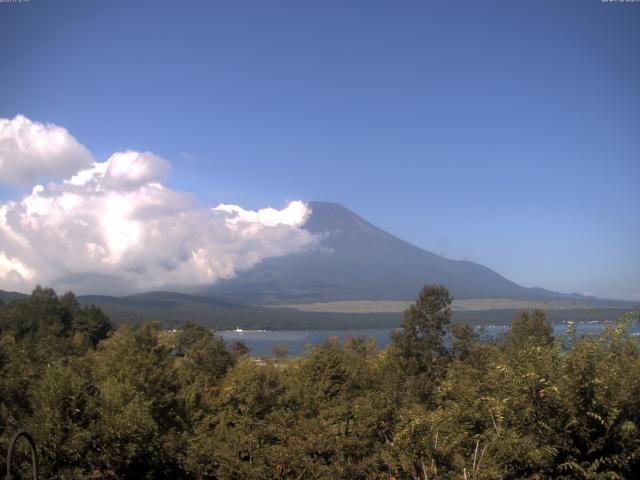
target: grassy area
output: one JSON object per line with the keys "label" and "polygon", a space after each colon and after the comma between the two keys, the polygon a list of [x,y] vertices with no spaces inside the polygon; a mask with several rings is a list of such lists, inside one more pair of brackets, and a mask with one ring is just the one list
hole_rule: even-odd
{"label": "grassy area", "polygon": [[[453,300],[453,311],[515,310],[530,309],[559,310],[567,310],[623,308],[628,309],[631,302],[618,302],[611,300],[565,301],[518,300],[495,298],[482,298],[478,299],[469,299]],[[289,308],[309,312],[338,313],[352,313],[356,314],[371,313],[402,313],[414,300],[400,301],[370,300],[354,300],[352,301],[341,301],[318,303],[288,305]]]}

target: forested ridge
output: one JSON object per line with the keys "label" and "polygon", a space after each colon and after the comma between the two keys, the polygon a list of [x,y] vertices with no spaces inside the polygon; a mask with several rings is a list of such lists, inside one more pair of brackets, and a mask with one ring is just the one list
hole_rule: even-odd
{"label": "forested ridge", "polygon": [[[505,478],[640,479],[640,341],[626,329],[638,316],[631,313],[598,336],[577,338],[572,328],[565,337],[555,338],[543,311],[523,311],[514,319],[509,333],[483,344],[471,326],[451,323],[451,298],[446,287],[430,285],[423,288],[387,347],[381,350],[370,340],[355,337],[344,342],[332,339],[297,358],[252,359],[242,344],[229,345],[206,328],[187,322],[179,331],[166,331],[159,322],[114,328],[109,318],[97,307],[80,305],[72,292],[58,296],[53,290],[37,287],[30,296],[0,304],[0,450],[5,452],[10,438],[19,428],[31,432],[39,448],[43,479],[181,478],[190,479],[356,479],[398,480],[457,479],[472,480]],[[442,341],[449,332],[451,343]]]}

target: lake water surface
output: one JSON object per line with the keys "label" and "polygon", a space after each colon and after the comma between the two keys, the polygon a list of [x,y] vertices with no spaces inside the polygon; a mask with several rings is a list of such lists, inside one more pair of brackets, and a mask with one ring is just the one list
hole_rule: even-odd
{"label": "lake water surface", "polygon": [[[243,341],[250,351],[250,355],[260,357],[273,355],[272,349],[276,346],[283,346],[287,348],[290,356],[298,356],[304,352],[305,346],[309,345],[313,346],[321,344],[331,337],[335,336],[342,341],[350,337],[367,337],[375,339],[378,347],[382,348],[389,344],[391,329],[355,329],[353,330],[265,331],[245,331],[241,332],[230,330],[217,332],[228,342]],[[594,322],[590,323],[577,323],[577,332],[578,336],[600,333],[605,326],[614,325],[611,323]],[[500,333],[508,330],[509,326],[489,326],[484,328],[483,337],[489,338],[494,337]],[[559,336],[565,333],[568,324],[555,324],[554,329],[554,335]],[[640,335],[640,325],[636,320],[631,329],[631,334]]]}

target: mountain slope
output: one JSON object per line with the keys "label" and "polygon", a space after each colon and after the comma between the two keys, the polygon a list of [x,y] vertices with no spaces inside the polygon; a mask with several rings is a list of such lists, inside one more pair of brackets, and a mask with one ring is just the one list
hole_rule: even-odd
{"label": "mountain slope", "polygon": [[456,298],[560,299],[585,297],[557,293],[537,288],[525,288],[505,278],[486,267],[472,262],[447,259],[412,245],[378,228],[337,203],[310,202],[312,213],[303,228],[324,236],[319,249],[299,254],[267,259],[252,269],[231,280],[221,282],[198,292],[210,295],[225,295],[251,302],[268,303],[300,303],[363,299],[396,300],[413,299],[423,284],[440,283],[446,285]]}
{"label": "mountain slope", "polygon": [[18,292],[12,291],[8,291],[0,290],[0,302],[8,303],[14,300],[15,300],[26,297],[26,294]]}

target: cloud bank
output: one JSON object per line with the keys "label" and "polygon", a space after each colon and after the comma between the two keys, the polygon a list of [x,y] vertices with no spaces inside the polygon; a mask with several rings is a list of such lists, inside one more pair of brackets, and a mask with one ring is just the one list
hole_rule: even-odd
{"label": "cloud bank", "polygon": [[317,246],[319,239],[302,228],[310,213],[309,207],[301,201],[293,201],[281,210],[270,208],[251,211],[236,205],[220,205],[214,208],[197,208],[194,195],[169,189],[161,183],[169,172],[169,162],[149,152],[128,151],[115,153],[104,162],[78,162],[80,169],[70,169],[70,155],[53,153],[53,162],[46,152],[60,152],[61,134],[64,143],[74,147],[69,150],[86,151],[65,129],[52,125],[43,126],[20,116],[12,120],[0,120],[0,125],[16,121],[29,126],[28,142],[14,141],[20,159],[40,159],[25,170],[14,164],[0,163],[0,179],[20,179],[58,176],[59,181],[33,187],[32,192],[18,200],[0,203],[0,289],[25,291],[39,283],[83,293],[103,293],[120,294],[164,288],[182,288],[213,283],[221,279],[232,278],[239,272],[250,268],[265,258],[299,252]]}

